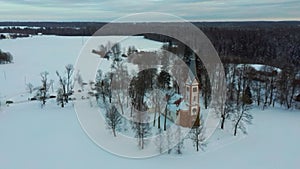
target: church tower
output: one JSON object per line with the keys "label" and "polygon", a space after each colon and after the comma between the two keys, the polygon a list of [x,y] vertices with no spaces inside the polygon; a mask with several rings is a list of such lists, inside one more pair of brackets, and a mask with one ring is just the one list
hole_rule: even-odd
{"label": "church tower", "polygon": [[191,58],[190,65],[190,71],[189,76],[187,80],[185,85],[186,87],[186,96],[185,100],[188,108],[189,109],[189,113],[191,117],[191,123],[194,123],[198,115],[199,112],[200,114],[199,97],[199,92],[200,94],[199,85],[199,81],[197,76],[196,61],[195,55],[193,54]]}
{"label": "church tower", "polygon": [[199,122],[199,120],[195,120],[200,117],[199,95],[200,91],[199,86],[199,81],[197,77],[196,68],[196,60],[195,55],[192,55],[191,58],[189,68],[190,68],[189,75],[185,83],[185,91],[184,93],[185,109],[180,109],[178,113],[178,118],[179,125],[183,126],[184,127],[193,127],[194,125],[198,125],[200,124],[195,124],[195,122]]}

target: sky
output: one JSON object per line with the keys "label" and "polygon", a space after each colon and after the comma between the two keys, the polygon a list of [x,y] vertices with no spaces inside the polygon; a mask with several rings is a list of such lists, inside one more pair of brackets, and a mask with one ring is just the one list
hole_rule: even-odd
{"label": "sky", "polygon": [[0,12],[0,21],[100,21],[109,22],[130,14],[146,12],[162,12],[177,16],[189,21],[259,21],[264,20],[268,21],[289,20],[300,20],[300,0],[139,0],[135,1],[125,0],[0,0],[1,7]]}

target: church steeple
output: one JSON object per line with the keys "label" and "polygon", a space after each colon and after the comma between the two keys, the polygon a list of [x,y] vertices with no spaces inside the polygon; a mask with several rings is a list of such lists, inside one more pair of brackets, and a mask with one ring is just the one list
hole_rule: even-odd
{"label": "church steeple", "polygon": [[193,75],[196,80],[198,80],[197,75],[196,60],[196,58],[194,52],[191,56],[190,61],[190,66],[189,67],[192,74],[189,75]]}
{"label": "church steeple", "polygon": [[192,84],[190,83],[193,83],[196,79],[197,83],[199,81],[197,75],[196,60],[195,54],[193,53],[190,58],[189,67],[189,72],[188,77],[186,83]]}

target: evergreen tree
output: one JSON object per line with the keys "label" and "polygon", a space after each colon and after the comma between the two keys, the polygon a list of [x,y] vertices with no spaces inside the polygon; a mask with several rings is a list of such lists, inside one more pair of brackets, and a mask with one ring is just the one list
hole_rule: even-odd
{"label": "evergreen tree", "polygon": [[169,87],[170,86],[171,78],[170,74],[165,71],[161,71],[158,76],[157,79],[158,85],[159,87],[164,89],[165,88]]}
{"label": "evergreen tree", "polygon": [[247,86],[243,94],[242,98],[242,102],[245,104],[249,105],[253,103],[252,98],[252,94],[249,86]]}

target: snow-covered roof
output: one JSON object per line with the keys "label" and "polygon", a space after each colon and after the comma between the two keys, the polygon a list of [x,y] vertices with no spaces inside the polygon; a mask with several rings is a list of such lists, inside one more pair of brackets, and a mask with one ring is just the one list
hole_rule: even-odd
{"label": "snow-covered roof", "polygon": [[176,104],[169,104],[168,106],[168,110],[173,113],[175,113],[180,110],[189,110],[189,108],[186,103],[187,102],[183,101],[177,106]]}
{"label": "snow-covered roof", "polygon": [[169,104],[168,106],[168,110],[173,113],[176,113],[179,109],[179,107],[178,107],[174,104]]}
{"label": "snow-covered roof", "polygon": [[174,94],[169,100],[170,103],[173,103],[178,100],[183,98],[183,96],[179,94]]}
{"label": "snow-covered roof", "polygon": [[178,105],[179,110],[189,110],[189,107],[188,107],[186,102],[184,101],[182,101],[179,105],[179,107]]}

